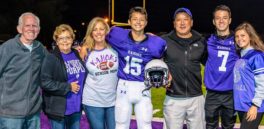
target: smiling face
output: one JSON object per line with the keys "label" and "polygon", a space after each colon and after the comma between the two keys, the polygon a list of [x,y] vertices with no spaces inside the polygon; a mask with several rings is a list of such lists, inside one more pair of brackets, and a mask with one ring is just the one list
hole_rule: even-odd
{"label": "smiling face", "polygon": [[32,15],[25,15],[22,20],[22,23],[17,26],[17,30],[21,35],[20,39],[22,43],[29,44],[33,43],[33,42],[37,37],[40,31],[40,27],[38,23],[36,18]]}
{"label": "smiling face", "polygon": [[185,12],[181,12],[177,14],[176,15],[176,16],[173,23],[174,25],[174,27],[176,31],[177,36],[181,37],[182,38],[190,38],[192,36],[191,31],[191,29],[193,25],[193,21],[191,17],[186,13]]}
{"label": "smiling face", "polygon": [[128,21],[128,22],[130,25],[132,29],[132,31],[139,32],[144,32],[144,28],[146,27],[147,23],[146,15],[138,12],[135,12],[131,14],[131,17]]}
{"label": "smiling face", "polygon": [[236,43],[239,47],[243,49],[247,48],[251,46],[250,43],[250,38],[247,32],[243,29],[239,30],[238,29],[235,33],[235,39]]}
{"label": "smiling face", "polygon": [[102,22],[98,22],[94,27],[92,31],[92,38],[94,39],[95,43],[103,43],[105,41],[105,37],[107,32],[106,33],[106,28],[104,24]]}
{"label": "smiling face", "polygon": [[219,10],[215,12],[214,15],[213,23],[215,26],[218,33],[229,34],[229,26],[231,22],[231,17],[230,17],[228,12],[223,10]]}
{"label": "smiling face", "polygon": [[71,47],[73,43],[73,38],[69,31],[64,31],[60,34],[59,34],[56,40],[56,42],[60,51],[65,54],[69,53],[70,51],[71,53]]}

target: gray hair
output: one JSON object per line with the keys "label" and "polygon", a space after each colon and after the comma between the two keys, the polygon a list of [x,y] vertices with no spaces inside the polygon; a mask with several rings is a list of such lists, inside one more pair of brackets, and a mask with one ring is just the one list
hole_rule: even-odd
{"label": "gray hair", "polygon": [[23,20],[23,19],[25,16],[30,15],[34,17],[36,20],[39,27],[40,25],[40,21],[38,17],[39,16],[37,16],[34,14],[30,12],[26,12],[22,14],[21,14],[18,21],[18,26],[22,25],[24,21]]}

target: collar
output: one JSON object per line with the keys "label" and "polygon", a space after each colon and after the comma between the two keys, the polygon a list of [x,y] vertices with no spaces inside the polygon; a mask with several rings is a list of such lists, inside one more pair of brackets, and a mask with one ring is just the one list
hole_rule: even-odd
{"label": "collar", "polygon": [[234,36],[234,32],[233,31],[229,31],[231,32],[227,35],[223,36],[218,35],[216,31],[214,34],[215,36],[220,39],[224,40]]}
{"label": "collar", "polygon": [[249,47],[245,49],[242,49],[240,53],[242,58],[244,56],[245,56],[248,52],[249,51],[255,48],[252,47]]}
{"label": "collar", "polygon": [[130,30],[129,35],[130,39],[135,43],[139,43],[138,44],[146,41],[147,39],[148,41],[148,36],[149,35],[145,34],[144,33],[145,37],[142,41],[135,41],[132,35],[132,32]]}

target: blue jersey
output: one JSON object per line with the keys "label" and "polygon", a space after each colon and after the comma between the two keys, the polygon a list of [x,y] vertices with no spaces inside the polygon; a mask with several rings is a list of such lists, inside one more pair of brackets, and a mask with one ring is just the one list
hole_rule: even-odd
{"label": "blue jersey", "polygon": [[147,35],[146,33],[146,38],[143,42],[138,43],[131,38],[131,31],[129,30],[117,27],[112,27],[112,28],[109,34],[108,34],[106,38],[110,45],[118,52],[119,62],[118,77],[125,80],[134,81],[144,81],[144,69],[146,64],[151,60],[155,58],[161,58],[166,48],[166,41],[157,36]]}
{"label": "blue jersey", "polygon": [[[239,111],[242,111],[247,112],[252,105],[252,99],[254,98],[256,85],[254,77],[259,75],[264,74],[264,53],[253,49],[247,52],[243,57],[236,62],[234,69],[234,99],[235,109]],[[264,112],[264,103],[262,103],[262,104],[258,110],[258,112]]]}
{"label": "blue jersey", "polygon": [[233,35],[228,37],[229,38],[223,39],[219,38],[217,35],[213,34],[208,38],[207,43],[208,58],[205,67],[205,76],[204,81],[207,89],[217,91],[228,91],[233,90],[233,68],[235,64],[236,61],[239,57],[236,52],[236,50],[234,42],[234,37]]}

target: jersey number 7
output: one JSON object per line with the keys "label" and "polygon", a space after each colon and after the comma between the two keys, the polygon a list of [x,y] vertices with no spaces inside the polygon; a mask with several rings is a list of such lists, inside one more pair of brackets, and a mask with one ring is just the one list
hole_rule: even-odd
{"label": "jersey number 7", "polygon": [[218,57],[223,57],[223,58],[220,68],[219,66],[219,71],[221,71],[225,72],[226,70],[226,65],[229,54],[229,52],[227,51],[218,51]]}

